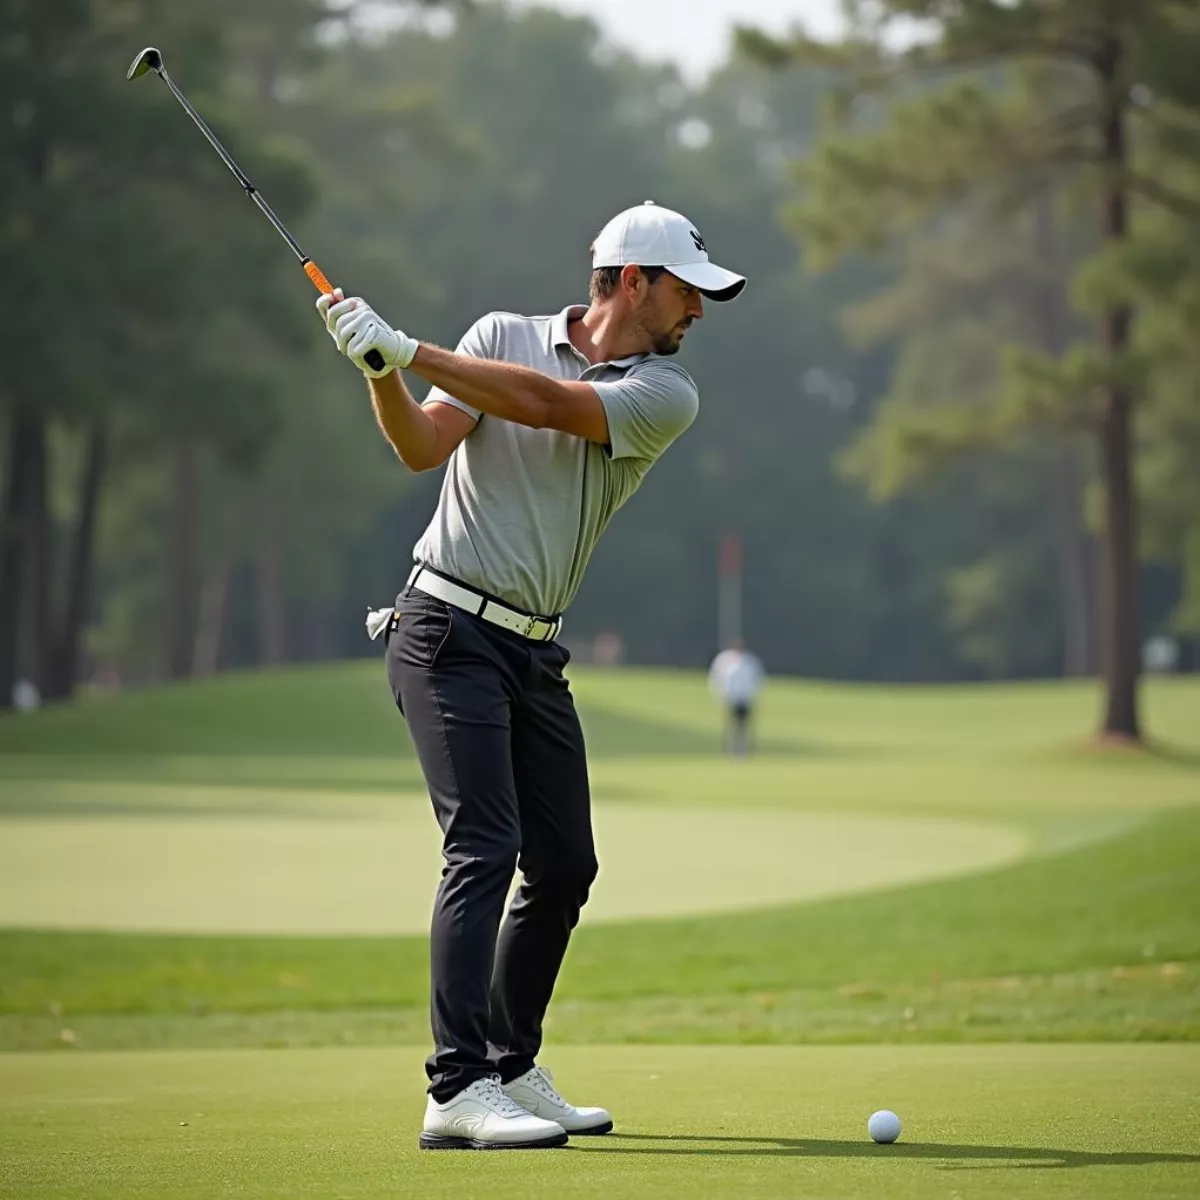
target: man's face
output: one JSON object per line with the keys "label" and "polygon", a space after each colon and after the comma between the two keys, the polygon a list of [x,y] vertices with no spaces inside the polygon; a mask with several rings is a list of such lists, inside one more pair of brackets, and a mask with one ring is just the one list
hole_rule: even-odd
{"label": "man's face", "polygon": [[642,300],[635,312],[638,323],[646,335],[653,353],[659,355],[672,355],[678,352],[685,334],[692,322],[703,318],[703,297],[697,289],[667,272],[654,283],[645,288]]}

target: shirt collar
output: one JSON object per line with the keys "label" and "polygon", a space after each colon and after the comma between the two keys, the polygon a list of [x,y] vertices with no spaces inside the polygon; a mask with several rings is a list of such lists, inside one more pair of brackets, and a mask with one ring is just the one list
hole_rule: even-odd
{"label": "shirt collar", "polygon": [[555,346],[572,346],[568,332],[569,321],[582,317],[587,311],[587,305],[576,304],[567,306],[552,319],[552,339]]}
{"label": "shirt collar", "polygon": [[[588,306],[580,304],[567,306],[553,318],[551,329],[553,345],[571,348],[578,356],[579,352],[569,338],[568,329],[569,322],[583,316],[588,311]],[[649,356],[645,354],[636,354],[615,360],[610,360],[605,363],[592,364],[593,367],[608,365],[620,367],[628,367],[640,362]]]}

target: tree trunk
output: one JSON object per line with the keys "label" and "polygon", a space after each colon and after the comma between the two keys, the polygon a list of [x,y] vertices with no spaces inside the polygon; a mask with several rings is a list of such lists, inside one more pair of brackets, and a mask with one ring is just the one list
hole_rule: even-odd
{"label": "tree trunk", "polygon": [[278,551],[268,534],[268,540],[259,555],[256,565],[256,586],[259,632],[259,659],[261,665],[278,665],[284,663],[286,656],[285,608]]}
{"label": "tree trunk", "polygon": [[29,629],[28,645],[31,651],[33,679],[42,695],[46,693],[47,678],[52,672],[52,647],[55,624],[53,610],[54,539],[49,510],[48,493],[48,452],[46,423],[43,414],[31,413],[26,454],[26,498],[23,506],[25,541],[28,570],[27,612]]}
{"label": "tree trunk", "polygon": [[3,511],[0,515],[0,711],[12,707],[13,689],[18,677],[22,609],[28,586],[29,553],[28,519],[26,504],[30,486],[29,469],[34,452],[38,416],[27,407],[18,402],[11,411],[8,447],[7,486],[5,490]]}
{"label": "tree trunk", "polygon": [[230,574],[230,568],[227,560],[223,560],[206,571],[201,589],[192,670],[194,676],[202,677],[214,674],[218,670],[223,629],[225,606]]}
{"label": "tree trunk", "polygon": [[88,610],[96,526],[107,457],[108,433],[104,420],[98,417],[88,435],[84,466],[80,484],[76,528],[68,571],[62,625],[52,629],[49,636],[44,693],[45,699],[66,699],[73,694],[78,675],[80,642]]}
{"label": "tree trunk", "polygon": [[[1120,388],[1108,388],[1105,397],[1105,411],[1101,436],[1106,490],[1104,641],[1105,657],[1106,701],[1103,734],[1116,739],[1140,739],[1137,705],[1139,675],[1136,592],[1136,558],[1134,524],[1134,501],[1131,474],[1131,398]],[[1106,317],[1106,340],[1124,338],[1120,312]]]}
{"label": "tree trunk", "polygon": [[[1139,656],[1136,593],[1137,566],[1132,468],[1132,396],[1114,383],[1102,388],[1101,451],[1105,488],[1104,619],[1103,634],[1106,695],[1103,736],[1116,740],[1140,740],[1138,709]],[[1121,44],[1114,38],[1100,68],[1105,90],[1104,155],[1107,172],[1103,208],[1103,238],[1108,242],[1124,240],[1127,228],[1127,198],[1122,177],[1126,164],[1124,114],[1118,79],[1121,56]],[[1100,344],[1114,365],[1128,347],[1133,316],[1129,307],[1117,305],[1103,315]]]}
{"label": "tree trunk", "polygon": [[[1062,671],[1065,678],[1081,677],[1091,673],[1094,648],[1091,575],[1088,562],[1088,537],[1080,514],[1082,489],[1080,465],[1075,448],[1066,442],[1053,454],[1049,484],[1054,515],[1064,641]],[[1066,352],[1069,336],[1066,285],[1057,242],[1056,213],[1057,192],[1049,185],[1038,194],[1033,207],[1033,249],[1040,273],[1034,286],[1033,302],[1038,321],[1037,343],[1042,350],[1058,359]]]}
{"label": "tree trunk", "polygon": [[1089,541],[1080,512],[1081,495],[1080,464],[1074,447],[1067,443],[1056,452],[1052,482],[1064,631],[1063,675],[1068,678],[1080,678],[1093,674],[1095,641],[1094,632],[1095,618],[1091,582],[1093,574],[1090,564]]}
{"label": "tree trunk", "polygon": [[182,679],[188,676],[192,659],[191,616],[195,577],[196,506],[197,474],[196,446],[185,438],[177,447],[169,513],[166,531],[164,609],[164,668],[168,679]]}
{"label": "tree trunk", "polygon": [[305,615],[305,626],[307,635],[302,657],[310,661],[327,661],[336,657],[336,631],[334,621],[327,606],[323,604],[315,604],[307,607]]}

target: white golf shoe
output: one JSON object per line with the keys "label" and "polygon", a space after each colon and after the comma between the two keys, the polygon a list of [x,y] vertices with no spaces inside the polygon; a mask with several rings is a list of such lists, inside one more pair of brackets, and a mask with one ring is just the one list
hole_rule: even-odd
{"label": "white golf shoe", "polygon": [[569,1104],[554,1088],[551,1074],[543,1068],[535,1066],[531,1070],[503,1087],[503,1091],[526,1111],[555,1122],[569,1134],[596,1135],[608,1133],[614,1128],[612,1118],[606,1110],[597,1107],[577,1108]]}
{"label": "white golf shoe", "polygon": [[501,1090],[498,1076],[488,1076],[473,1083],[444,1104],[438,1104],[430,1095],[419,1143],[421,1149],[472,1149],[477,1150],[550,1148],[565,1145],[569,1137],[560,1124],[531,1114]]}

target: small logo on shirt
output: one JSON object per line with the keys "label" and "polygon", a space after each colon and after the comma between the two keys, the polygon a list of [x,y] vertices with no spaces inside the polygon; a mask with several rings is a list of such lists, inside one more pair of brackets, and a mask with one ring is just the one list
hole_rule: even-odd
{"label": "small logo on shirt", "polygon": [[699,233],[699,232],[693,229],[691,232],[692,239],[696,247],[699,251],[707,253],[707,249],[705,241]]}

